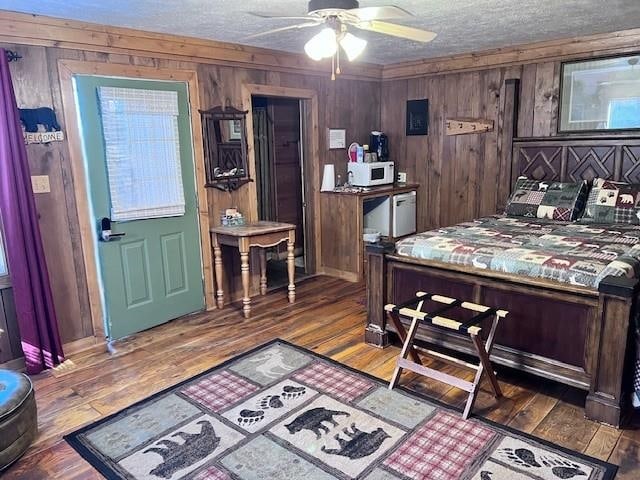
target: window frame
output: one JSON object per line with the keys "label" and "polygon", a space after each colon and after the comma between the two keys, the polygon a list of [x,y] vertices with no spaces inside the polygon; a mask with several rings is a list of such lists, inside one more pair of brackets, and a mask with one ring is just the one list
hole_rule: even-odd
{"label": "window frame", "polygon": [[[571,109],[571,98],[566,102],[567,89],[566,80],[566,69],[584,63],[588,63],[595,64],[599,62],[606,62],[607,60],[624,59],[629,59],[639,57],[631,53],[625,52],[620,54],[601,56],[603,57],[585,58],[561,62],[559,89],[559,100],[556,131],[560,135],[584,135],[593,134],[597,135],[618,134],[625,132],[636,132],[640,131],[640,126],[629,128],[591,128],[579,129],[571,128],[567,119],[567,125],[563,125],[563,119],[565,115],[571,115],[564,110]],[[572,89],[571,86],[572,82],[569,82],[569,96],[571,96]]]}
{"label": "window frame", "polygon": [[8,263],[6,255],[6,246],[5,248],[6,243],[4,240],[4,232],[2,223],[2,219],[0,217],[0,253],[3,257],[7,268],[7,274],[0,274],[0,290],[12,287],[11,286],[10,269]]}

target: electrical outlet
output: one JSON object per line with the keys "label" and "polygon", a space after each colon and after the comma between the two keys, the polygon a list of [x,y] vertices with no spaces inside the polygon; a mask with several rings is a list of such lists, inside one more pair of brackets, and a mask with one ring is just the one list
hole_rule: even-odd
{"label": "electrical outlet", "polygon": [[406,172],[398,172],[397,175],[397,179],[398,183],[406,183],[407,181],[407,176]]}
{"label": "electrical outlet", "polygon": [[32,185],[32,189],[34,193],[50,193],[51,189],[50,190],[50,185],[49,176],[45,175],[31,177]]}

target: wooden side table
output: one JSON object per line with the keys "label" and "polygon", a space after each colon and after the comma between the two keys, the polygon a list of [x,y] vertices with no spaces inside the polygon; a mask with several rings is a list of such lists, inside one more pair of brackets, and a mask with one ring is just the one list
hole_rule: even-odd
{"label": "wooden side table", "polygon": [[249,318],[251,309],[250,305],[251,301],[249,296],[250,278],[249,254],[251,246],[260,248],[260,289],[262,295],[266,294],[267,285],[265,248],[275,246],[283,242],[287,241],[287,262],[289,283],[288,288],[288,297],[290,304],[295,302],[295,289],[294,278],[295,268],[294,247],[296,225],[276,222],[260,221],[242,226],[218,226],[210,228],[214,258],[217,292],[217,308],[223,308],[224,298],[222,279],[224,277],[221,246],[225,245],[238,248],[241,259],[241,274],[243,289],[243,311],[245,318]]}

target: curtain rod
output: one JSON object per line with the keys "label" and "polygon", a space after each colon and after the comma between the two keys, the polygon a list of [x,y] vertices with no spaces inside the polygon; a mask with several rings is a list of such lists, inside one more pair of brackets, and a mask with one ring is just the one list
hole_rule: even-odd
{"label": "curtain rod", "polygon": [[6,53],[8,62],[17,61],[23,57],[18,53],[14,51],[10,50],[6,50]]}

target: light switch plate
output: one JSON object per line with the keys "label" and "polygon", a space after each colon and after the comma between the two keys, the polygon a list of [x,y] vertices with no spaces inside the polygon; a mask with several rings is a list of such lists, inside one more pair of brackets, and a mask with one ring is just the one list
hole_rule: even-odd
{"label": "light switch plate", "polygon": [[406,183],[407,181],[407,176],[406,172],[398,172],[397,175],[397,179],[398,183]]}
{"label": "light switch plate", "polygon": [[51,189],[50,188],[50,181],[48,175],[41,175],[39,176],[31,176],[32,188],[34,193],[50,193]]}

